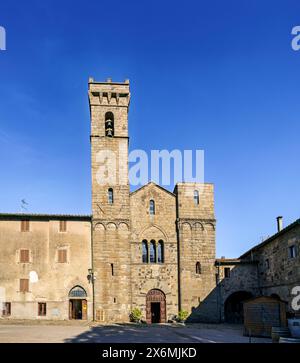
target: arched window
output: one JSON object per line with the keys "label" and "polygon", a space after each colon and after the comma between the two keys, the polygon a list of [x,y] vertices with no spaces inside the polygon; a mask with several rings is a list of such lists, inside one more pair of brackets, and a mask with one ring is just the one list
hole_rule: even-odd
{"label": "arched window", "polygon": [[196,274],[201,274],[201,266],[200,262],[196,262]]}
{"label": "arched window", "polygon": [[142,245],[142,262],[144,263],[148,263],[148,245],[147,240],[143,240]]}
{"label": "arched window", "polygon": [[150,263],[155,263],[156,261],[156,247],[155,242],[153,239],[150,243]]}
{"label": "arched window", "polygon": [[164,243],[161,239],[158,243],[157,250],[157,262],[159,263],[163,263],[164,261]]}
{"label": "arched window", "polygon": [[113,190],[114,189],[110,188],[108,190],[108,202],[109,204],[113,204],[114,200],[113,194]]}
{"label": "arched window", "polygon": [[199,205],[199,193],[196,189],[194,192],[194,203],[195,205]]}
{"label": "arched window", "polygon": [[80,286],[76,286],[72,288],[69,293],[69,297],[87,297],[87,294],[85,290]]}
{"label": "arched window", "polygon": [[154,200],[150,200],[149,211],[150,215],[154,215],[155,213],[155,204]]}
{"label": "arched window", "polygon": [[105,115],[105,135],[109,137],[113,137],[114,135],[114,116],[112,112],[107,112]]}

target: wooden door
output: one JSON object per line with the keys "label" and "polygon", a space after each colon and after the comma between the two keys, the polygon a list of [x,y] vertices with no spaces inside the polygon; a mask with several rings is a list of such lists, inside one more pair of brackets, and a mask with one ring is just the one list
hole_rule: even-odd
{"label": "wooden door", "polygon": [[165,323],[166,321],[166,298],[164,293],[160,290],[156,289],[151,289],[148,293],[146,297],[146,320],[148,324],[151,324],[152,319],[151,304],[153,302],[160,303],[160,323]]}
{"label": "wooden door", "polygon": [[69,300],[69,319],[73,319],[73,307],[72,300]]}
{"label": "wooden door", "polygon": [[87,319],[87,300],[82,300],[82,319],[85,320]]}

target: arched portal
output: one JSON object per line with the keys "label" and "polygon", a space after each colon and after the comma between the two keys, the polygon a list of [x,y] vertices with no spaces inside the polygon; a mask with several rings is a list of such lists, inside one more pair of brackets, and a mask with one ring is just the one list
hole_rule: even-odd
{"label": "arched portal", "polygon": [[86,320],[87,318],[87,299],[86,301],[87,294],[85,290],[80,286],[77,285],[70,290],[69,295],[69,317],[70,319],[81,320]]}
{"label": "arched portal", "polygon": [[165,323],[166,321],[166,298],[164,293],[160,290],[156,289],[152,289],[147,293],[146,298],[146,320],[148,324],[155,323]]}
{"label": "arched portal", "polygon": [[243,302],[249,299],[254,296],[249,292],[245,291],[237,291],[232,294],[226,299],[224,307],[225,316],[225,320],[227,323],[242,324],[244,320],[243,307]]}

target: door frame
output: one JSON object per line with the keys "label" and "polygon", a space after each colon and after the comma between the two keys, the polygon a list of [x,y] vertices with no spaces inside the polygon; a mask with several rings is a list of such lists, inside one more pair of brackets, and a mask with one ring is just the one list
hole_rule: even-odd
{"label": "door frame", "polygon": [[[87,320],[87,299],[77,298],[70,298],[69,301],[69,319],[72,320]],[[81,319],[74,317],[74,314],[73,301],[80,301],[81,303]]]}
{"label": "door frame", "polygon": [[152,289],[147,293],[146,298],[146,320],[148,324],[152,324],[152,314],[151,303],[159,303],[160,305],[160,319],[159,323],[165,323],[166,321],[166,297],[162,290],[156,289]]}

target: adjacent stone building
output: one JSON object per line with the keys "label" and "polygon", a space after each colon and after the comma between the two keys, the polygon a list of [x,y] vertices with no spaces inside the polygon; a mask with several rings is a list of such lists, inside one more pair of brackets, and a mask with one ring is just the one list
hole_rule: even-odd
{"label": "adjacent stone building", "polygon": [[277,233],[252,248],[237,259],[217,259],[215,263],[217,270],[217,280],[216,295],[219,297],[218,302],[219,320],[234,323],[241,323],[243,320],[243,302],[253,297],[262,296],[269,296],[285,302],[287,315],[291,317],[300,314],[300,304],[296,310],[292,303],[300,289],[300,221],[299,219],[285,228],[282,225],[282,217],[277,217]]}
{"label": "adjacent stone building", "polygon": [[291,314],[291,289],[296,285],[300,285],[300,262],[299,258],[300,224],[299,220],[282,230],[280,219],[278,233],[246,253],[238,259],[215,259],[215,240],[214,189],[211,183],[178,183],[172,192],[152,182],[130,193],[128,173],[128,117],[130,101],[129,81],[118,83],[110,81],[97,82],[90,78],[88,91],[91,122],[91,134],[92,214],[87,216],[65,215],[0,214],[0,299],[3,303],[2,319],[84,319],[105,322],[128,322],[132,309],[139,308],[142,312],[142,319],[150,323],[166,322],[174,318],[181,309],[188,312],[188,321],[218,322],[223,321],[242,322],[243,301],[251,297],[260,295],[275,296],[286,301]]}

